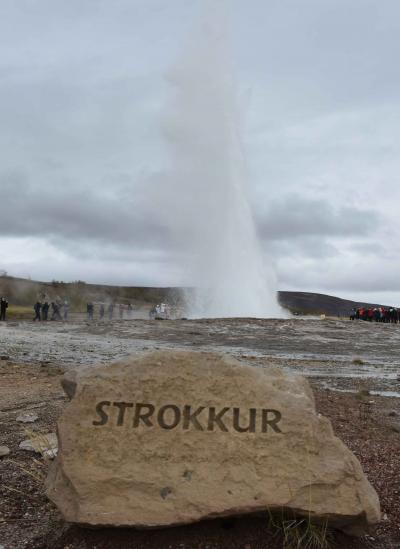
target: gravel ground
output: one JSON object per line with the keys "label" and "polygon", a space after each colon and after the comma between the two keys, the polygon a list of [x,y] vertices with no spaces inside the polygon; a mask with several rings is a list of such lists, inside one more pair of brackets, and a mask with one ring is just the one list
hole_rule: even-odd
{"label": "gravel ground", "polygon": [[66,368],[87,364],[105,363],[136,353],[154,349],[193,349],[226,352],[240,359],[251,360],[254,365],[261,367],[267,362],[281,367],[288,371],[296,371],[314,379],[319,386],[342,390],[370,389],[388,396],[400,396],[400,325],[381,324],[358,321],[328,320],[304,320],[295,318],[285,320],[263,319],[216,319],[161,321],[132,320],[88,323],[84,321],[35,323],[30,322],[0,323],[0,353],[9,356],[15,361],[27,363],[38,362],[52,363]]}

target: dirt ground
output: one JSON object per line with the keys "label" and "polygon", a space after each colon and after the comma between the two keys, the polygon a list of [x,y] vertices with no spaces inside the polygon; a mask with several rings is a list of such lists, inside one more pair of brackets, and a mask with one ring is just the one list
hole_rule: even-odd
{"label": "dirt ground", "polygon": [[[10,447],[10,455],[0,458],[0,547],[7,549],[114,549],[118,548],[157,549],[273,549],[282,547],[282,537],[268,526],[268,516],[253,516],[234,519],[209,521],[183,527],[149,531],[100,529],[95,531],[66,525],[53,505],[43,494],[43,483],[49,463],[38,455],[18,448],[19,443],[30,436],[32,431],[42,433],[54,432],[57,420],[67,402],[60,385],[60,378],[64,369],[86,363],[106,362],[127,354],[158,348],[187,348],[227,351],[259,368],[265,361],[309,375],[315,393],[318,410],[332,421],[335,432],[358,457],[368,478],[379,494],[383,521],[366,536],[356,540],[334,532],[334,545],[342,548],[357,549],[365,548],[400,549],[400,408],[398,370],[399,365],[400,327],[369,326],[340,321],[258,321],[243,320],[152,322],[140,321],[105,323],[53,323],[43,326],[26,323],[1,325],[0,333],[0,444]],[[30,425],[15,421],[20,413],[35,412],[40,418]],[[360,394],[360,390],[375,390],[390,396]]]}

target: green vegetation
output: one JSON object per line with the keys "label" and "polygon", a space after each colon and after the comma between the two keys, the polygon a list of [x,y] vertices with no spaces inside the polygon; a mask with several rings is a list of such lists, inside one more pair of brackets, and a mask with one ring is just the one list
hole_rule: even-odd
{"label": "green vegetation", "polygon": [[34,314],[33,309],[33,307],[22,306],[16,305],[11,305],[7,310],[7,317],[9,320],[18,319],[22,319],[33,318]]}

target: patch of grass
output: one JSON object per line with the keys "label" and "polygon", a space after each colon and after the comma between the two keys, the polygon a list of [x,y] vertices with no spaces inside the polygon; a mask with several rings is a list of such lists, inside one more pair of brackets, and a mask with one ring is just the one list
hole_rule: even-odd
{"label": "patch of grass", "polygon": [[279,516],[268,511],[269,519],[269,529],[282,537],[283,541],[283,549],[330,549],[333,545],[334,540],[332,531],[328,527],[327,521],[320,523],[313,522],[310,516],[302,518],[288,516],[282,512]]}
{"label": "patch of grass", "polygon": [[352,364],[357,365],[363,365],[365,364],[364,360],[360,359],[362,358],[356,357],[354,359],[353,357]]}
{"label": "patch of grass", "polygon": [[40,461],[33,457],[30,464],[30,469],[26,466],[17,461],[11,459],[7,460],[12,463],[18,467],[22,473],[30,476],[40,487],[44,483],[46,476],[44,463]]}
{"label": "patch of grass", "polygon": [[10,305],[7,310],[7,319],[12,320],[16,319],[20,319],[33,318],[34,314],[33,307],[22,306],[16,305]]}

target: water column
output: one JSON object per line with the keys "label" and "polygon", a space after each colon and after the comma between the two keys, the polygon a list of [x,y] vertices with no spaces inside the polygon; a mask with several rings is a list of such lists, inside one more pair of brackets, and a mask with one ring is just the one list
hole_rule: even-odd
{"label": "water column", "polygon": [[187,293],[188,315],[192,317],[263,317],[284,316],[277,302],[275,279],[272,268],[266,265],[263,258],[247,193],[248,180],[237,106],[224,3],[214,2],[209,5],[208,14],[203,20],[199,30],[191,35],[189,43],[176,66],[168,76],[173,88],[173,96],[166,121],[165,130],[171,162],[171,173],[166,183],[171,211],[170,224],[181,249],[182,265],[187,283],[196,289]]}

